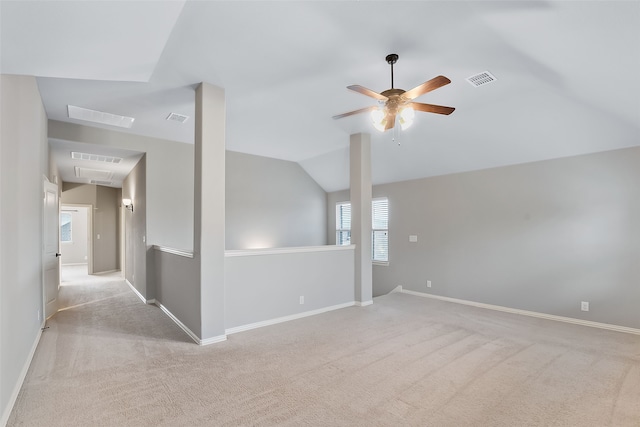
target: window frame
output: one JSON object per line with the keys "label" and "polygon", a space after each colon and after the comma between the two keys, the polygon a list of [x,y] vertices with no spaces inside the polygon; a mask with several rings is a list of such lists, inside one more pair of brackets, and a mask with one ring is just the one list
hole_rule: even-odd
{"label": "window frame", "polygon": [[[389,201],[388,197],[372,198],[371,205],[372,224],[371,229],[371,242],[372,246],[371,253],[371,260],[374,265],[389,266]],[[335,245],[340,246],[350,244],[351,218],[351,201],[342,201],[340,202],[336,202],[336,226]],[[387,260],[378,260],[374,259],[374,236],[375,232],[382,232],[380,231],[386,232],[387,239],[386,256]],[[375,222],[374,219],[374,203],[382,200],[386,201],[387,219],[386,228],[373,228]],[[339,228],[339,226],[343,226],[340,215],[339,206],[349,206],[349,228]],[[340,233],[349,232],[349,243],[339,243],[343,242],[340,238]]]}
{"label": "window frame", "polygon": [[[351,202],[336,202],[336,227],[335,244],[339,246],[343,246],[350,245],[351,239]],[[341,219],[341,214],[340,216],[338,207],[343,206],[349,205],[349,228],[339,228],[339,225],[344,225]],[[348,243],[344,243],[344,241],[340,237],[341,233],[348,233]]]}
{"label": "window frame", "polygon": [[[387,266],[389,265],[389,202],[387,197],[380,197],[372,199],[372,229],[371,233],[372,245],[372,252],[371,256],[373,264]],[[374,237],[376,231],[382,231],[386,232],[387,241],[386,254],[386,260],[376,260],[374,257],[375,254]],[[375,221],[374,218],[374,203],[382,200],[386,201],[386,210],[387,214],[386,223],[386,228],[374,228]]]}

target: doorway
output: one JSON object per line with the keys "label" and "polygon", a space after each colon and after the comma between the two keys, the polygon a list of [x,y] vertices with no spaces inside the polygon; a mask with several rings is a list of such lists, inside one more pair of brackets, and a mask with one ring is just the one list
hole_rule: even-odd
{"label": "doorway", "polygon": [[62,255],[61,276],[61,282],[67,282],[72,281],[79,275],[85,276],[93,273],[92,240],[92,212],[93,208],[91,205],[71,204],[62,204],[60,211],[60,247]]}

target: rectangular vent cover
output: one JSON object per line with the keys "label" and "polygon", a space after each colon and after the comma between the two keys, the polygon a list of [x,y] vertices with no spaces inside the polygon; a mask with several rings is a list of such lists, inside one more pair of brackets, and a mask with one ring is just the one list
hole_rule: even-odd
{"label": "rectangular vent cover", "polygon": [[185,123],[189,116],[187,116],[175,113],[170,113],[166,120],[171,121],[175,121],[181,123]]}
{"label": "rectangular vent cover", "polygon": [[131,128],[135,119],[134,118],[88,109],[71,105],[68,105],[68,116],[70,118],[114,126],[125,128]]}
{"label": "rectangular vent cover", "polygon": [[113,172],[105,170],[101,170],[93,169],[79,167],[75,166],[75,173],[76,177],[80,178],[84,178],[92,180],[107,181],[111,180],[113,176]]}
{"label": "rectangular vent cover", "polygon": [[91,180],[90,183],[93,184],[100,185],[109,186],[113,185],[113,182],[109,181]]}
{"label": "rectangular vent cover", "polygon": [[110,163],[115,164],[119,164],[123,159],[118,157],[106,156],[99,155],[86,153],[75,152],[71,152],[71,156],[73,159],[86,160],[102,162]]}
{"label": "rectangular vent cover", "polygon": [[485,71],[478,74],[471,76],[466,79],[472,86],[477,87],[481,86],[494,81],[498,79],[494,76],[488,71]]}

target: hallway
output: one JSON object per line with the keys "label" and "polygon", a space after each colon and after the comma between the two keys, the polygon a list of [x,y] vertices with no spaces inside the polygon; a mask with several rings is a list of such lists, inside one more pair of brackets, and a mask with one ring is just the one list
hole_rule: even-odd
{"label": "hallway", "polygon": [[[125,409],[120,399],[128,400],[127,396],[119,396],[118,390],[122,384],[135,380],[131,375],[139,372],[143,377],[152,364],[154,356],[181,351],[198,350],[198,346],[157,307],[143,304],[120,276],[120,272],[91,276],[86,274],[86,265],[66,266],[62,269],[62,279],[59,296],[60,306],[59,312],[48,320],[26,378],[8,422],[7,426],[78,425],[115,425],[112,419],[95,419],[95,414],[110,413],[102,406],[116,403],[115,407]],[[94,416],[83,418],[91,406],[95,410]],[[122,377],[117,372],[129,372]],[[119,376],[119,380],[107,382]],[[111,402],[107,397],[111,397],[116,402]]]}

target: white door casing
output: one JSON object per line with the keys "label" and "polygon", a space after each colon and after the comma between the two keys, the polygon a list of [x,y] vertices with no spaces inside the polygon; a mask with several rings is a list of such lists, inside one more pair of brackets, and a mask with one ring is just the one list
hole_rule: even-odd
{"label": "white door casing", "polygon": [[44,307],[44,318],[47,319],[57,312],[58,308],[58,293],[60,281],[59,224],[59,211],[58,186],[44,179],[43,227],[43,285]]}

